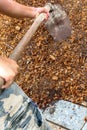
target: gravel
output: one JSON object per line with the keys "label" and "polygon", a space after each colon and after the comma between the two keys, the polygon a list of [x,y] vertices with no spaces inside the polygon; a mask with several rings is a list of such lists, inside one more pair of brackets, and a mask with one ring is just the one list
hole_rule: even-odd
{"label": "gravel", "polygon": [[[66,0],[68,1],[62,0],[51,0],[51,3],[58,3],[62,5],[66,11],[71,21],[72,31],[72,35],[66,40],[62,42],[54,42],[52,38],[47,31],[47,30],[44,25],[41,25],[33,37],[29,44],[25,49],[21,58],[18,62],[20,69],[19,73],[17,76],[15,81],[17,82],[28,96],[32,98],[39,106],[39,107],[43,108],[47,106],[51,103],[61,99],[67,100],[76,103],[80,103],[85,99],[87,99],[87,6],[87,1],[85,0],[84,1],[80,0]],[[12,51],[18,43],[30,26],[33,22],[33,20],[29,18],[23,19],[17,19],[8,17],[4,15],[0,15],[0,55],[5,55],[9,56]],[[47,2],[46,0],[30,1],[32,0],[17,0],[17,1],[26,5],[39,6],[44,6]]]}

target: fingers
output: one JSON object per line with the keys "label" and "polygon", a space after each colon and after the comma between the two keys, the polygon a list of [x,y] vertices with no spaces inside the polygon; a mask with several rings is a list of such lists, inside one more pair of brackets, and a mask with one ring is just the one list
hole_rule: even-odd
{"label": "fingers", "polygon": [[[17,75],[17,69],[16,71],[10,70],[10,73],[4,77],[5,83],[1,88],[4,89],[2,88],[7,88],[12,84],[14,80],[16,75]],[[11,69],[11,68],[10,67],[10,69]]]}
{"label": "fingers", "polygon": [[45,13],[46,15],[46,20],[49,16],[49,12],[47,8],[45,7],[40,7],[35,9],[36,11],[36,17],[41,13]]}
{"label": "fingers", "polygon": [[6,81],[5,85],[4,85],[1,87],[2,89],[10,87],[10,86],[13,82],[13,79]]}
{"label": "fingers", "polygon": [[9,75],[6,77],[4,77],[5,81],[5,84],[0,88],[4,89],[2,88],[8,88],[13,82],[17,73],[13,72],[12,71],[11,75]]}
{"label": "fingers", "polygon": [[0,77],[1,77],[5,80],[5,84],[0,88],[7,88],[12,84],[14,80],[16,75],[17,75],[19,67],[18,67],[17,63],[13,60],[9,58],[4,57],[0,57]]}
{"label": "fingers", "polygon": [[49,12],[47,8],[45,7],[43,7],[45,12],[49,18]]}
{"label": "fingers", "polygon": [[9,58],[4,59],[8,62],[7,63],[8,66],[15,74],[16,75],[19,69],[19,67],[17,63],[15,63],[17,62]]}
{"label": "fingers", "polygon": [[44,13],[46,13],[46,17],[45,20],[47,20],[49,16],[49,11],[45,8],[47,7],[43,7]]}
{"label": "fingers", "polygon": [[15,75],[16,75],[19,69],[19,68],[18,64],[13,60],[11,58],[9,62],[10,66],[8,67],[12,67],[10,68],[14,71]]}

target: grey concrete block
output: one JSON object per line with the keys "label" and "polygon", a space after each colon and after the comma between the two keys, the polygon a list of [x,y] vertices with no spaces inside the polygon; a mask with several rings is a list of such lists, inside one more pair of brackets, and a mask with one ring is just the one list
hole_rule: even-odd
{"label": "grey concrete block", "polygon": [[[68,129],[73,130],[82,130],[80,129],[84,126],[85,122],[85,118],[87,115],[87,108],[83,106],[72,103],[67,101],[61,100],[59,101],[54,104],[54,106],[51,107],[49,107],[48,107],[43,113],[47,120],[51,121]],[[53,108],[53,112],[52,113],[52,109],[51,111],[52,107],[54,107]],[[87,130],[86,128],[85,130]]]}

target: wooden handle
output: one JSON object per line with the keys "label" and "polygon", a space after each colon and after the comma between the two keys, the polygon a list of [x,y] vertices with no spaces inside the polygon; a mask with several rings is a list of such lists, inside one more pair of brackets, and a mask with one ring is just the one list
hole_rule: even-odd
{"label": "wooden handle", "polygon": [[[46,16],[47,15],[43,13],[41,14],[36,18],[34,22],[29,29],[25,34],[24,36],[20,41],[13,51],[11,55],[8,57],[16,61],[18,61],[18,60],[22,54],[22,53],[27,45],[31,39],[33,35],[36,31],[45,18]],[[1,87],[4,83],[3,77],[2,79],[0,76],[0,88],[2,88]],[[0,93],[1,93],[1,89],[0,89]]]}
{"label": "wooden handle", "polygon": [[[44,20],[46,18],[46,14],[45,13],[41,13],[40,16],[39,14],[37,18],[36,16],[36,20],[35,18],[34,22],[24,36],[20,41],[13,51],[11,55],[10,54],[10,58],[16,61],[20,58],[21,55],[24,50],[24,49],[27,45],[36,31],[40,25]],[[46,4],[45,8],[49,11],[50,11],[50,4]]]}
{"label": "wooden handle", "polygon": [[[25,48],[28,44],[34,34],[40,25],[46,17],[46,14],[45,13],[41,13],[34,21],[34,22],[25,34],[24,36],[20,41],[13,51],[9,57],[10,58],[16,61],[18,61],[18,60],[22,54],[22,52],[23,52]],[[1,86],[5,83],[4,79],[0,77],[0,87],[1,88]],[[45,6],[48,10],[49,12],[50,9],[50,4],[48,4]],[[3,89],[1,89],[0,90],[0,94],[2,90]]]}
{"label": "wooden handle", "polygon": [[24,36],[20,41],[13,51],[11,55],[10,54],[10,58],[16,61],[20,58],[21,55],[24,50],[24,49],[27,45],[36,31],[45,18],[46,17],[45,14],[40,14],[35,20],[34,22]]}

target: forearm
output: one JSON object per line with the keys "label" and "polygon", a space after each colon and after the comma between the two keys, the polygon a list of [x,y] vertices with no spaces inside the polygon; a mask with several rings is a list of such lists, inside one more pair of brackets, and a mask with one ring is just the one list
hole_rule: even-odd
{"label": "forearm", "polygon": [[12,0],[0,0],[0,12],[9,16],[18,18],[29,17],[33,17],[31,18],[35,17],[35,12],[36,8],[32,7],[29,7],[18,3]]}

